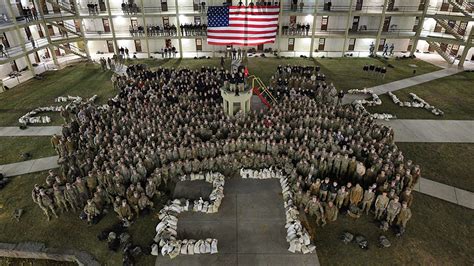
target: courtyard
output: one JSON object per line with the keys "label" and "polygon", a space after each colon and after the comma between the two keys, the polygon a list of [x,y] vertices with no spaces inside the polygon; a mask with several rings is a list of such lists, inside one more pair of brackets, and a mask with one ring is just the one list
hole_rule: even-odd
{"label": "courtyard", "polygon": [[[321,265],[346,264],[412,264],[465,265],[474,262],[471,240],[468,236],[473,230],[474,212],[471,208],[450,202],[416,191],[412,218],[403,237],[397,238],[391,233],[387,233],[393,245],[383,250],[377,246],[378,236],[382,233],[377,228],[371,216],[363,216],[355,221],[347,215],[340,215],[337,221],[322,228],[316,226],[313,220],[308,220],[311,236],[317,248],[317,254],[296,255],[288,252],[285,237],[283,204],[280,187],[276,181],[243,180],[234,176],[227,179],[224,191],[225,196],[220,211],[215,214],[184,213],[180,216],[178,236],[192,238],[217,237],[220,245],[219,255],[180,256],[173,260],[160,256],[143,255],[138,258],[137,265],[177,265],[228,264],[315,265],[317,260]],[[47,223],[41,210],[31,201],[31,191],[34,184],[43,182],[48,172],[36,172],[11,177],[11,182],[0,191],[0,241],[17,243],[32,241],[43,242],[49,247],[81,250],[91,254],[99,263],[115,265],[122,263],[121,253],[108,250],[107,244],[96,239],[99,233],[117,223],[117,218],[111,214],[107,215],[96,225],[89,227],[70,212]],[[54,98],[67,95],[86,97],[98,95],[97,103],[104,103],[118,92],[112,88],[110,71],[102,72],[99,66],[92,64],[81,64],[65,69],[47,73],[44,80],[31,80],[0,95],[0,126],[5,127],[17,127],[19,117],[34,107],[54,105]],[[248,58],[249,73],[258,75],[267,84],[279,65],[298,65],[321,66],[321,72],[340,90],[368,88],[441,70],[438,66],[416,59],[406,59],[383,61],[376,59],[337,58],[305,59]],[[400,108],[392,104],[390,98],[381,95],[383,105],[367,109],[371,112],[390,112],[402,119],[473,120],[472,100],[474,96],[470,86],[474,80],[472,73],[464,72],[397,91],[401,99],[413,91],[429,102],[445,111],[445,116],[436,117],[425,111]],[[422,166],[423,178],[471,192],[474,191],[473,178],[470,172],[473,160],[473,143],[428,142],[401,142],[397,144],[407,158]],[[30,160],[56,155],[48,136],[0,136],[0,166],[22,161],[22,154],[29,153]],[[152,243],[156,225],[159,221],[155,214],[139,218],[128,230],[135,243],[147,248]],[[151,67],[200,69],[202,65],[220,67],[219,59],[187,59],[151,60],[147,59],[128,63],[145,63]],[[211,190],[205,186],[178,183],[173,195],[195,195],[190,198],[205,197]],[[354,244],[345,245],[339,238],[344,230],[365,235],[369,242],[369,250],[361,250]],[[365,64],[393,65],[384,79],[367,75],[362,69]],[[19,223],[11,218],[11,213],[20,208],[25,211]],[[59,126],[63,123],[58,114],[51,114],[52,122],[48,125]],[[166,204],[167,197],[157,202],[157,210]],[[417,65],[416,75],[409,65]]]}

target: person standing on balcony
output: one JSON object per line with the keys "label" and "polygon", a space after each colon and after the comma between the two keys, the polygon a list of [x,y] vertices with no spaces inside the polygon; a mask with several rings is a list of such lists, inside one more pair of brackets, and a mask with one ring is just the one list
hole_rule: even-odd
{"label": "person standing on balcony", "polygon": [[291,11],[297,11],[298,4],[298,0],[292,0]]}
{"label": "person standing on balcony", "polygon": [[205,13],[206,11],[206,4],[203,0],[201,3],[201,13]]}
{"label": "person standing on balcony", "polygon": [[33,48],[36,48],[36,44],[34,39],[31,35],[30,37],[30,41],[32,45]]}
{"label": "person standing on balcony", "polygon": [[332,2],[330,1],[327,3],[327,7],[328,11],[331,11]]}
{"label": "person standing on balcony", "polygon": [[300,9],[300,12],[303,12],[304,7],[304,3],[302,0],[299,5]]}

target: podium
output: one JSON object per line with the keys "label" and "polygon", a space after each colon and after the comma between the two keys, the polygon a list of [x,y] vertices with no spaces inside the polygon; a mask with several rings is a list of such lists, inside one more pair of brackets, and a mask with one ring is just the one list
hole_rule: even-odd
{"label": "podium", "polygon": [[221,89],[221,96],[223,99],[223,105],[224,111],[228,116],[233,116],[240,111],[244,114],[248,113],[250,111],[252,92],[251,90],[246,90],[238,93],[238,95],[234,92],[228,91],[224,89]]}

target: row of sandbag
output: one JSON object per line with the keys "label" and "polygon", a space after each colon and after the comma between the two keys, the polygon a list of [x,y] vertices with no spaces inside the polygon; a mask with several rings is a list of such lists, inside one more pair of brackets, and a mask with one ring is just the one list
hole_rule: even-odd
{"label": "row of sandbag", "polygon": [[311,240],[308,232],[302,225],[298,217],[299,212],[293,201],[293,194],[287,177],[281,174],[281,171],[275,171],[271,169],[251,170],[253,169],[241,169],[240,171],[242,178],[263,179],[278,178],[281,184],[285,210],[286,222],[285,227],[287,230],[287,237],[286,239],[290,246],[288,250],[293,253],[297,252],[301,252],[305,254],[310,253],[315,251],[316,247],[311,244]]}
{"label": "row of sandbag", "polygon": [[[55,99],[55,102],[60,102],[73,101],[64,107],[62,106],[58,106],[38,107],[19,118],[19,123],[27,125],[28,124],[36,124],[41,123],[46,124],[51,122],[51,118],[48,116],[35,116],[38,114],[44,112],[60,112],[62,108],[70,109],[70,106],[74,106],[83,103],[82,98],[78,96],[69,96],[65,97],[59,97]],[[94,95],[85,102],[84,103],[91,103],[95,101],[98,95]]]}
{"label": "row of sandbag", "polygon": [[203,180],[211,184],[213,188],[209,196],[209,201],[206,201],[201,198],[199,200],[195,200],[193,206],[192,210],[196,212],[213,213],[217,212],[222,202],[224,195],[224,191],[225,179],[223,175],[219,173],[210,172],[203,174],[195,174],[185,175],[179,178],[182,181],[192,181]]}
{"label": "row of sandbag", "polygon": [[247,178],[252,179],[265,179],[280,178],[281,174],[280,170],[279,172],[272,170],[272,168],[266,168],[264,169],[257,170],[247,169],[241,169],[240,172],[241,177],[245,179]]}
{"label": "row of sandbag", "polygon": [[287,236],[286,240],[289,242],[290,246],[288,250],[293,253],[300,252],[304,254],[315,252],[316,248],[311,242],[310,236],[307,230],[303,227],[299,218],[299,212],[297,207],[294,202],[293,198],[293,194],[291,190],[291,185],[289,182],[287,177],[281,176],[280,181],[284,202],[286,221],[285,227],[287,230]]}
{"label": "row of sandbag", "polygon": [[191,204],[189,200],[185,199],[175,199],[170,204],[163,207],[160,211],[158,216],[160,221],[156,228],[155,244],[152,245],[152,255],[156,255],[160,254],[164,256],[167,255],[173,258],[181,254],[191,255],[196,254],[213,254],[218,253],[216,239],[208,238],[204,240],[195,240],[191,239],[177,240],[177,234],[178,214],[185,211],[191,211],[211,213],[217,212],[224,196],[223,192],[225,180],[224,176],[219,173],[208,173],[204,174],[193,174],[180,177],[180,181],[191,180],[204,180],[214,186],[209,198],[209,202],[201,199],[195,201]]}

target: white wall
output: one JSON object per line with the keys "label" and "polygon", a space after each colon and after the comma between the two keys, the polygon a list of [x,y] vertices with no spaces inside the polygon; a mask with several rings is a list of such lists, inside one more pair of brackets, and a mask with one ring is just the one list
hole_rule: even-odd
{"label": "white wall", "polygon": [[386,39],[386,41],[385,43],[389,45],[394,44],[394,51],[398,52],[402,52],[407,51],[407,48],[409,43],[409,39]]}
{"label": "white wall", "polygon": [[108,50],[106,41],[88,41],[87,45],[88,45],[89,50],[91,54],[95,54],[99,51],[101,52],[108,53]]}
{"label": "white wall", "polygon": [[406,17],[392,16],[391,19],[390,25],[390,29],[395,28],[393,25],[397,25],[396,29],[401,30],[413,29],[413,28],[415,21],[415,17]]}
{"label": "white wall", "polygon": [[[359,28],[364,25],[366,25],[368,31],[375,31],[379,29],[381,17],[379,16],[361,16],[359,22]],[[351,27],[352,25],[352,21],[350,25]]]}
{"label": "white wall", "polygon": [[[373,41],[374,45],[376,43],[376,39],[374,38],[357,38],[356,41],[354,49],[354,51],[363,51],[361,52],[369,51],[370,45]],[[377,51],[377,46],[376,49]]]}
{"label": "white wall", "polygon": [[84,30],[87,32],[91,32],[102,31],[103,33],[104,29],[102,19],[102,18],[98,19],[83,19]]}

